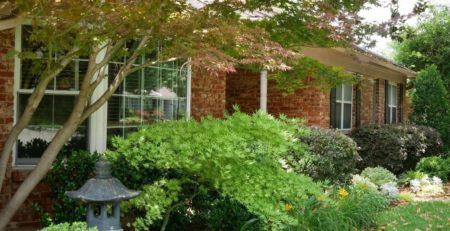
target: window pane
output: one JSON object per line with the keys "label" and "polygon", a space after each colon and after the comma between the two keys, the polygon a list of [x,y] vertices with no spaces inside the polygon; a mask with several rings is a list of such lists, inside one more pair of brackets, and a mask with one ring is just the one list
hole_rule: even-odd
{"label": "window pane", "polygon": [[342,97],[342,85],[338,86],[336,88],[336,100],[340,100],[344,99]]}
{"label": "window pane", "polygon": [[397,87],[395,86],[391,86],[391,105],[396,106],[397,104]]}
{"label": "window pane", "polygon": [[75,90],[75,76],[76,62],[78,61],[73,61],[67,65],[65,69],[62,70],[60,74],[56,77],[56,90]]}
{"label": "window pane", "polygon": [[337,129],[342,129],[342,103],[336,103],[336,123]]}
{"label": "window pane", "polygon": [[344,91],[344,100],[347,101],[352,101],[352,85],[343,85]]}
{"label": "window pane", "polygon": [[397,109],[396,108],[392,108],[391,123],[396,123],[397,121]]}
{"label": "window pane", "polygon": [[352,117],[351,108],[351,104],[344,104],[344,112],[343,125],[343,129],[350,129],[351,127],[351,115]]}
{"label": "window pane", "polygon": [[[17,164],[25,164],[24,162],[20,162],[20,158],[39,158],[59,129],[60,129],[67,119],[71,112],[75,98],[75,96],[45,95],[34,114],[29,124],[18,137],[17,156],[18,157]],[[77,130],[69,142],[66,144],[65,149],[86,149],[87,145],[87,124],[83,123]],[[19,116],[22,114],[26,106],[29,95],[25,94],[20,94],[18,100]]]}

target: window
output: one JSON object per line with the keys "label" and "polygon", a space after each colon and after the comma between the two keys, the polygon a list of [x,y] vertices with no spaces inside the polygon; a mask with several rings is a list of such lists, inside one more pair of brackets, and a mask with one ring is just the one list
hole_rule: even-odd
{"label": "window", "polygon": [[331,98],[331,123],[332,127],[341,130],[346,130],[351,129],[352,125],[352,101],[353,97],[352,92],[352,85],[341,85],[337,87],[332,89]]}
{"label": "window", "polygon": [[[79,59],[74,59],[49,85],[44,96],[28,126],[21,133],[18,138],[16,149],[15,164],[20,165],[28,165],[36,163],[58,130],[64,123],[71,111],[76,96],[79,92],[79,80],[87,66],[87,62]],[[15,99],[16,105],[16,117],[20,117],[24,111],[28,100],[35,86],[39,82],[39,77],[36,70],[43,64],[41,59],[35,57],[35,59],[23,61],[16,59],[15,80],[16,95]],[[22,26],[17,28],[16,37],[16,50],[45,54],[46,51],[30,43],[29,38],[31,26]],[[68,145],[77,149],[87,149],[87,123],[83,123],[77,130]],[[56,53],[51,55],[56,57]]]}
{"label": "window", "polygon": [[386,89],[385,95],[386,105],[386,110],[385,117],[386,115],[385,121],[390,124],[397,123],[398,103],[397,98],[398,100],[398,88],[396,84],[388,82]]}
{"label": "window", "polygon": [[[78,129],[67,145],[74,149],[90,149],[94,151],[92,143],[102,143],[101,147],[106,147],[107,141],[114,136],[125,136],[130,132],[137,130],[139,126],[156,122],[175,119],[186,119],[189,115],[189,98],[190,74],[189,67],[180,61],[174,61],[144,68],[126,77],[124,81],[102,109],[105,113],[98,112],[82,125]],[[62,126],[70,114],[76,97],[79,93],[79,85],[87,69],[88,59],[79,58],[73,60],[61,74],[57,76],[47,89],[44,96],[29,125],[19,136],[14,155],[14,165],[35,165],[45,149],[56,133]],[[16,119],[20,117],[26,107],[27,101],[39,79],[39,75],[36,70],[42,62],[39,58],[22,61],[16,57],[15,66],[15,96]],[[30,34],[31,26],[17,26],[16,31],[16,50],[39,53],[47,52],[41,48],[30,43],[28,39]],[[112,81],[115,75],[125,60],[116,60],[108,64],[108,82]],[[135,65],[145,62],[148,57],[141,57]],[[104,130],[100,134],[97,130]]]}

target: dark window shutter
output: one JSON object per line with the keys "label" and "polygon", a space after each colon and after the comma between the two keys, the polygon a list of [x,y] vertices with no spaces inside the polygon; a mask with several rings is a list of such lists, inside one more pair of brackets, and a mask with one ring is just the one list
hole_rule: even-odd
{"label": "dark window shutter", "polygon": [[331,90],[330,99],[330,126],[333,128],[337,128],[337,119],[336,112],[337,114],[336,105],[336,88],[332,88]]}
{"label": "dark window shutter", "polygon": [[384,118],[385,116],[384,120],[385,124],[389,123],[390,122],[389,120],[390,116],[389,103],[389,81],[387,80],[385,80],[385,109]]}
{"label": "dark window shutter", "polygon": [[398,90],[399,88],[398,109],[398,122],[401,123],[403,122],[403,103],[405,91],[404,88],[404,84],[399,84]]}
{"label": "dark window shutter", "polygon": [[361,85],[357,85],[356,88],[355,100],[356,106],[355,104],[356,109],[355,118],[356,119],[355,124],[356,127],[360,127],[361,123]]}

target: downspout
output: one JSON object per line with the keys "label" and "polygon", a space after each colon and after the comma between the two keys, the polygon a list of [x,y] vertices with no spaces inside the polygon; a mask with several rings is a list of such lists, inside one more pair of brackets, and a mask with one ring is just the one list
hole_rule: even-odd
{"label": "downspout", "polygon": [[260,111],[268,113],[267,112],[267,77],[268,73],[266,69],[263,69],[260,74]]}

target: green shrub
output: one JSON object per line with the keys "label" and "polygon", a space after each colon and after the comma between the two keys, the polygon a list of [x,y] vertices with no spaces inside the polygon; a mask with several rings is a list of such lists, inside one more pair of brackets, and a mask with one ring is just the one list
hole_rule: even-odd
{"label": "green shrub", "polygon": [[392,182],[393,183],[397,183],[397,179],[395,175],[388,170],[384,168],[380,167],[376,167],[372,168],[373,167],[369,167],[365,169],[361,172],[362,176],[367,178],[373,183],[377,185],[378,187],[384,184]]}
{"label": "green shrub", "polygon": [[370,126],[359,128],[353,130],[351,136],[360,147],[359,154],[363,160],[358,163],[358,168],[362,170],[367,167],[375,167],[380,166],[385,168],[396,174],[399,174],[408,170],[413,169],[421,157],[429,156],[435,153],[440,153],[442,150],[442,142],[438,133],[432,128],[421,126],[414,126],[410,125],[406,126],[398,125],[385,125],[381,126]]}
{"label": "green shrub", "polygon": [[412,102],[411,106],[412,110],[410,116],[411,122],[420,125],[428,126],[436,129],[441,135],[447,147],[450,145],[450,107],[448,99],[449,96],[442,80],[442,78],[436,66],[432,65],[419,72],[414,82],[415,89],[412,95]]}
{"label": "green shrub", "polygon": [[413,179],[419,180],[428,175],[420,171],[414,171],[410,170],[412,171],[408,171],[400,175],[399,179],[399,183],[404,185],[408,185],[410,181],[411,180],[415,180]]}
{"label": "green shrub", "polygon": [[[319,193],[322,189],[309,178],[305,176],[287,172],[281,167],[279,160],[286,157],[288,150],[294,150],[300,153],[306,146],[296,141],[298,122],[293,120],[281,119],[276,119],[264,113],[256,113],[252,116],[237,112],[223,120],[208,118],[199,122],[193,121],[175,121],[156,124],[142,128],[136,133],[129,135],[127,139],[118,138],[113,140],[113,144],[116,150],[108,152],[107,156],[116,164],[124,164],[122,160],[126,160],[126,165],[136,170],[132,171],[141,174],[152,171],[162,171],[166,180],[177,179],[183,182],[194,182],[209,190],[215,190],[223,196],[227,196],[243,205],[250,213],[254,214],[264,223],[269,223],[276,229],[296,224],[296,215],[286,213],[284,206],[285,201],[300,207],[309,196]],[[152,180],[146,180],[145,175],[121,180],[127,184],[129,179],[135,179],[146,184],[153,184]],[[145,203],[153,203],[164,212],[170,208],[157,201]],[[145,216],[144,220],[152,219],[151,210],[146,209],[141,214]],[[141,185],[140,189],[146,186]]]}
{"label": "green shrub", "polygon": [[53,224],[43,229],[40,230],[42,231],[97,231],[97,228],[88,228],[86,223],[84,222],[75,222],[73,223],[69,223]]}
{"label": "green shrub", "polygon": [[[384,210],[389,205],[389,200],[384,196],[379,193],[367,190],[362,190],[354,188],[347,189],[349,190],[341,189],[338,191],[332,191],[331,199],[325,200],[319,200],[316,198],[310,198],[308,205],[305,209],[303,214],[299,218],[299,222],[302,226],[302,228],[295,228],[291,230],[318,230],[322,231],[349,230],[368,230],[371,228],[376,227],[375,215],[379,212]],[[342,191],[349,194],[340,194],[340,191]]]}
{"label": "green shrub", "polygon": [[419,171],[429,174],[431,176],[436,176],[440,178],[444,181],[450,179],[450,157],[444,158],[445,157],[432,156],[434,157],[430,157],[422,158],[416,167],[416,170]]}
{"label": "green shrub", "polygon": [[58,223],[82,221],[86,220],[86,206],[78,201],[73,200],[65,195],[65,191],[78,190],[89,178],[93,177],[95,163],[99,158],[99,154],[85,151],[72,151],[71,153],[67,152],[60,153],[52,166],[52,169],[44,180],[49,186],[54,196],[55,202],[53,205],[53,212],[50,214],[42,214],[43,219],[42,220],[43,225],[47,225],[50,221],[44,219],[50,219],[51,222]]}
{"label": "green shrub", "polygon": [[335,130],[318,128],[314,128],[308,133],[300,135],[300,141],[307,144],[309,147],[310,154],[301,156],[303,153],[290,152],[292,156],[286,161],[293,166],[296,172],[303,173],[311,177],[316,180],[323,181],[327,180],[336,183],[342,183],[348,181],[356,169],[356,165],[360,158],[357,152],[357,147],[355,142],[347,136]]}

